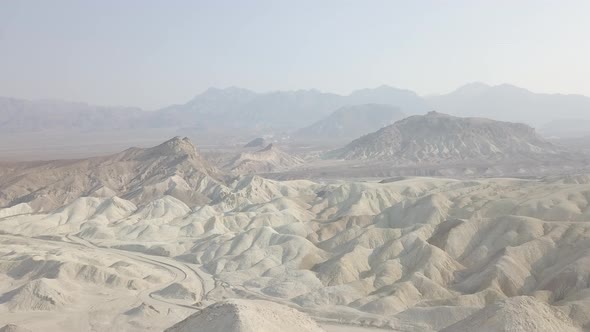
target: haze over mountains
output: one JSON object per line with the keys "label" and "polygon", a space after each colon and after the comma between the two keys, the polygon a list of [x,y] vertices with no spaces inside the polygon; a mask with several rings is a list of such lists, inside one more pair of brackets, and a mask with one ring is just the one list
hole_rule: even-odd
{"label": "haze over mountains", "polygon": [[328,141],[341,141],[350,140],[372,132],[400,120],[406,116],[397,106],[381,104],[362,104],[340,108],[330,115],[307,127],[300,129],[293,134],[296,139],[305,140]]}
{"label": "haze over mountains", "polygon": [[590,60],[590,1],[242,1],[0,1],[0,332],[590,332]]}
{"label": "haze over mountains", "polygon": [[31,132],[48,130],[71,131],[69,130],[84,131],[128,129],[142,126],[141,121],[147,114],[138,108],[124,107],[112,107],[94,106],[83,103],[78,103],[50,100],[31,101],[12,98],[6,98],[0,97],[0,130],[7,132]]}
{"label": "haze over mountains", "polygon": [[257,93],[244,89],[233,87],[223,89],[211,88],[184,104],[171,106],[158,111],[149,121],[147,125],[168,126],[224,127],[229,128],[262,128],[295,129],[308,125],[328,115],[335,110],[344,106],[377,103],[397,106],[409,114],[415,114],[427,111],[429,107],[425,101],[413,92],[386,86],[382,86],[374,89],[367,89],[356,91],[346,96],[312,90],[282,91],[263,93]]}
{"label": "haze over mountains", "polygon": [[[534,123],[555,117],[582,116],[588,104],[586,97],[538,95],[516,87],[471,84],[445,96],[422,98],[409,91],[385,87],[361,90],[345,96],[314,91],[256,93],[239,88],[209,89],[187,103],[149,112],[136,109],[96,107],[73,103],[0,100],[1,130],[20,146],[19,138],[51,131],[72,141],[84,133],[128,136],[143,142],[135,133],[147,133],[150,139],[177,132],[199,133],[215,146],[201,152],[189,138],[176,137],[149,148],[134,147],[103,156],[79,159],[0,163],[0,325],[12,330],[109,330],[115,325],[126,331],[205,331],[219,329],[234,331],[364,331],[371,326],[407,332],[427,331],[584,331],[590,327],[587,262],[590,207],[589,153],[549,142],[529,125],[496,120],[535,114]],[[491,118],[463,117],[436,112],[431,109],[451,109],[453,114],[484,114]],[[568,127],[571,119],[551,121],[550,128]],[[551,112],[552,102],[564,106]],[[491,102],[509,95],[505,102]]]}
{"label": "haze over mountains", "polygon": [[96,107],[83,104],[54,101],[26,101],[9,98],[0,98],[0,130],[22,132],[44,130],[92,131],[137,128],[192,128],[196,130],[227,129],[267,130],[294,130],[309,126],[327,117],[339,108],[367,104],[378,104],[394,106],[407,115],[423,114],[432,110],[454,115],[485,117],[503,121],[522,122],[538,127],[555,120],[564,119],[590,119],[590,98],[578,95],[544,94],[534,93],[524,89],[509,85],[490,86],[480,83],[473,83],[464,86],[449,94],[424,98],[410,91],[384,86],[373,89],[358,90],[346,96],[312,90],[284,91],[264,93],[257,93],[244,89],[234,87],[223,89],[211,88],[184,104],[174,105],[152,112],[142,112],[136,108]]}
{"label": "haze over mountains", "polygon": [[448,94],[428,98],[428,102],[435,110],[459,116],[482,117],[505,121],[526,123],[536,127],[539,127],[553,120],[560,119],[590,119],[590,97],[579,95],[554,94],[534,93],[522,88],[507,84],[492,86],[480,83],[472,83],[464,86]]}
{"label": "haze over mountains", "polygon": [[540,130],[542,134],[548,137],[578,138],[586,138],[590,137],[590,120],[582,118],[572,118],[566,119],[554,120],[544,125]]}

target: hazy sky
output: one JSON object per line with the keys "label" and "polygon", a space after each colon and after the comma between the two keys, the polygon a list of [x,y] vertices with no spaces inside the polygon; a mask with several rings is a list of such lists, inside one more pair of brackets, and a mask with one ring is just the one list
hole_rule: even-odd
{"label": "hazy sky", "polygon": [[495,0],[433,1],[312,0],[224,1],[148,1],[142,0],[52,1],[0,0],[0,95],[29,98],[53,98],[82,101],[98,104],[139,106],[151,109],[174,103],[181,103],[210,86],[224,87],[233,85],[260,91],[315,88],[325,91],[347,93],[354,89],[385,84],[414,90],[421,94],[444,93],[472,80],[495,84],[509,82],[535,91],[590,94],[590,1]]}

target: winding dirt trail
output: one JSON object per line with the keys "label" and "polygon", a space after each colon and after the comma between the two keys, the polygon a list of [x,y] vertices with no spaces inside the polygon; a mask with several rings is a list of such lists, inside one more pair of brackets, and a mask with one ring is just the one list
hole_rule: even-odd
{"label": "winding dirt trail", "polygon": [[141,253],[117,249],[101,247],[74,235],[69,234],[65,237],[72,242],[94,250],[97,250],[119,255],[131,260],[134,260],[160,267],[167,270],[174,276],[172,280],[166,283],[155,285],[154,287],[141,291],[138,296],[145,304],[163,304],[167,306],[174,306],[192,310],[201,310],[197,307],[180,303],[154,296],[155,293],[164,289],[174,283],[180,283],[187,280],[190,276],[199,281],[200,287],[197,302],[201,302],[206,300],[207,289],[206,288],[204,278],[193,268],[184,263],[180,262],[168,257],[150,255]]}
{"label": "winding dirt trail", "polygon": [[[99,246],[91,242],[71,234],[65,235],[65,238],[44,238],[30,237],[19,234],[2,233],[0,237],[11,238],[16,238],[32,242],[49,243],[53,245],[79,247],[86,248],[91,251],[96,251],[118,256],[126,260],[150,265],[168,272],[171,277],[164,282],[151,285],[151,287],[138,291],[134,297],[124,292],[120,294],[114,293],[108,295],[105,293],[105,298],[94,297],[85,314],[76,318],[74,323],[71,317],[68,324],[76,324],[77,328],[92,331],[101,331],[110,326],[114,327],[121,324],[125,324],[125,315],[105,315],[105,312],[109,312],[116,308],[129,311],[144,305],[148,308],[164,315],[170,315],[171,311],[176,312],[175,316],[182,315],[178,320],[184,318],[183,312],[189,314],[200,310],[207,305],[207,294],[216,286],[211,276],[201,271],[198,266],[178,261],[172,258],[152,255],[136,252]],[[197,294],[195,301],[165,298],[155,294],[174,283],[183,283],[193,286],[192,291]]]}

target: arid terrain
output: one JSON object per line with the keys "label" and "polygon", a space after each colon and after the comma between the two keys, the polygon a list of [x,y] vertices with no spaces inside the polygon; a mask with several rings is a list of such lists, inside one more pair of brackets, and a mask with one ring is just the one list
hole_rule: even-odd
{"label": "arid terrain", "polygon": [[[481,154],[460,160],[461,151],[450,153],[423,144],[411,153],[427,159],[432,165],[415,165],[389,160],[373,161],[329,160],[320,153],[282,151],[274,145],[259,147],[236,147],[221,153],[201,153],[190,139],[177,137],[150,148],[130,148],[115,154],[85,159],[29,162],[4,162],[0,167],[0,325],[13,324],[22,330],[100,331],[107,330],[138,331],[365,331],[376,329],[403,331],[582,331],[590,328],[589,258],[590,246],[590,174],[582,168],[584,157],[556,160],[551,156],[571,153],[528,133],[518,141],[536,158],[550,158],[558,166],[569,166],[550,176],[546,163],[514,178],[499,173],[515,165]],[[479,172],[494,163],[498,174]],[[457,133],[445,129],[446,143]],[[493,136],[485,143],[500,149]],[[443,176],[445,170],[455,170],[454,176]],[[403,168],[411,173],[391,176]]]}
{"label": "arid terrain", "polygon": [[0,1],[0,332],[590,332],[590,19],[590,1],[436,1],[241,0],[157,1],[20,1]]}

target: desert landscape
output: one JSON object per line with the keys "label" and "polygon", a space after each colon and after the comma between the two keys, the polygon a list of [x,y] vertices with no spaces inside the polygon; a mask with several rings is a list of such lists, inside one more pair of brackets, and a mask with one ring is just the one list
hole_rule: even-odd
{"label": "desert landscape", "polygon": [[[210,162],[189,138],[176,137],[151,148],[130,148],[112,155],[73,160],[6,162],[0,166],[0,226],[1,256],[0,323],[28,330],[51,329],[64,331],[117,329],[123,331],[368,331],[378,329],[401,331],[584,331],[590,324],[588,253],[590,249],[590,171],[583,172],[589,156],[544,140],[529,126],[478,118],[463,118],[432,112],[403,119],[339,148],[321,153],[289,153],[260,138],[217,154]],[[376,169],[394,174],[403,168],[417,170],[428,164],[435,176],[398,175],[391,177],[376,176]],[[352,162],[358,163],[354,172],[343,172]],[[318,168],[330,176],[316,176]],[[452,170],[453,177],[440,176]]]}
{"label": "desert landscape", "polygon": [[588,40],[590,1],[333,1],[202,0],[198,1],[45,1],[0,1],[0,332],[590,332],[590,48]]}

